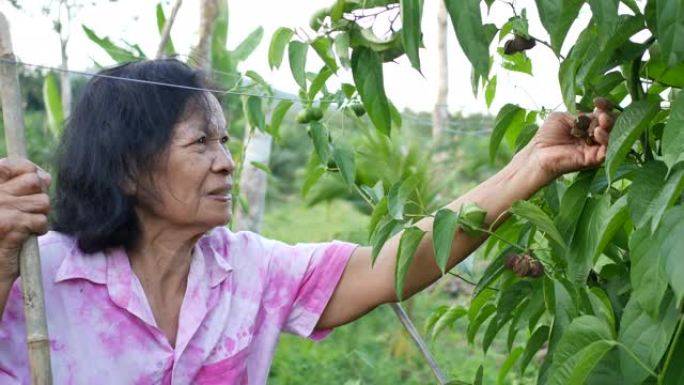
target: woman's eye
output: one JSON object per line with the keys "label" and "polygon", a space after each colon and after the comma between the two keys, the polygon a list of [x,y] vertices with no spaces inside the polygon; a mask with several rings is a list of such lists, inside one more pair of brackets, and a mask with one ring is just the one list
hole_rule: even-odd
{"label": "woman's eye", "polygon": [[206,144],[208,139],[207,138],[206,136],[203,136],[198,139],[197,139],[196,143],[201,144]]}
{"label": "woman's eye", "polygon": [[229,142],[229,138],[227,136],[223,136],[220,140],[221,143],[223,144],[227,144]]}

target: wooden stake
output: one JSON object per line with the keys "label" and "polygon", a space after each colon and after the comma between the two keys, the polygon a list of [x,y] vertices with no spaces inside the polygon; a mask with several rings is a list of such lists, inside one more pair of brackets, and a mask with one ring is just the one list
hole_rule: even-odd
{"label": "wooden stake", "polygon": [[[31,371],[31,384],[36,385],[52,385],[52,376],[50,358],[50,350],[45,311],[43,287],[38,242],[36,236],[31,236],[24,244],[20,253],[20,270],[23,292],[27,334],[28,349]],[[8,152],[10,157],[16,157],[27,158],[25,135],[20,91],[17,73],[15,64],[6,62],[15,60],[12,48],[8,22],[4,14],[0,11],[0,60],[0,93]]]}

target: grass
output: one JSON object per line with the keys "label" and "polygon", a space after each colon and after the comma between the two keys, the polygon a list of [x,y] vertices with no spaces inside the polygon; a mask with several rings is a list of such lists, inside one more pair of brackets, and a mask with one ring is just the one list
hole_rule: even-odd
{"label": "grass", "polygon": [[[320,342],[315,342],[289,335],[283,335],[278,346],[268,384],[282,385],[289,384],[332,384],[351,385],[374,384],[382,385],[409,384],[436,384],[434,376],[392,311],[389,306],[381,306],[355,322],[336,329],[328,338]],[[337,239],[363,243],[368,219],[347,203],[338,201],[309,208],[298,199],[292,199],[287,201],[271,202],[267,208],[263,232],[265,236],[293,243]],[[456,321],[454,329],[445,331],[429,344],[431,350],[440,366],[450,379],[472,382],[481,363],[485,365],[484,384],[497,384],[498,369],[508,355],[505,345],[505,333],[501,333],[486,356],[482,353],[479,342],[486,324],[480,329],[474,345],[468,345],[466,338],[466,320]],[[417,328],[422,331],[426,318],[440,305],[450,305],[456,302],[468,303],[468,297],[464,295],[456,296],[443,289],[457,279],[447,275],[430,289],[417,295],[406,304]],[[534,384],[531,373],[524,379],[517,374],[509,374],[504,384]],[[526,372],[535,373],[531,366]]]}

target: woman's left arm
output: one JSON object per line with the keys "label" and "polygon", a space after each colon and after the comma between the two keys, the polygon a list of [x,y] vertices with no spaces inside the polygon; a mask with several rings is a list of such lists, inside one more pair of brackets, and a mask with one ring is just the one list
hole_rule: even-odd
{"label": "woman's left arm", "polygon": [[[474,203],[487,212],[483,227],[501,224],[513,202],[526,199],[558,176],[571,171],[599,166],[605,157],[608,135],[613,123],[613,118],[610,112],[600,109],[591,115],[598,123],[593,132],[593,142],[570,134],[576,118],[566,113],[554,113],[549,116],[531,142],[513,158],[509,164],[496,174],[445,207],[457,212],[464,203]],[[330,301],[317,325],[317,329],[336,327],[355,320],[381,304],[398,301],[395,291],[395,276],[396,256],[402,231],[387,241],[379,254],[374,267],[371,266],[371,247],[360,247],[355,250],[350,259]],[[440,277],[441,273],[435,261],[432,240],[433,217],[426,217],[414,225],[427,232],[422,239],[406,275],[402,299],[408,298],[427,287]],[[469,236],[459,229],[453,240],[451,254],[447,264],[447,270],[452,268],[466,257],[486,240],[486,236]]]}

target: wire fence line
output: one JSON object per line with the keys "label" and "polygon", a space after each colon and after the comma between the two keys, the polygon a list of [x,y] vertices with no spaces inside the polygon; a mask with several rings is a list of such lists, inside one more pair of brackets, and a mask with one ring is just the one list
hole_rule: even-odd
{"label": "wire fence line", "polygon": [[[62,68],[47,65],[24,62],[24,61],[0,58],[0,62],[26,67],[30,67],[63,73],[67,73],[80,76],[98,78],[103,78],[111,80],[132,82],[142,84],[169,87],[197,91],[203,91],[221,95],[231,95],[290,101],[297,105],[302,105],[302,101],[296,98],[274,95],[266,95],[258,93],[241,92],[234,90],[225,90],[209,88],[187,86],[171,83],[121,77],[84,71],[72,70],[66,70]],[[465,135],[482,136],[489,135],[492,131],[489,126],[482,124],[486,121],[483,119],[475,125],[479,128],[472,130],[467,130],[465,124],[453,121],[448,122],[448,129],[445,131],[457,135]],[[431,127],[433,123],[431,119],[425,119],[415,116],[408,115],[401,118],[424,127]],[[341,107],[341,103],[323,98],[315,100],[318,102],[327,102]]]}

